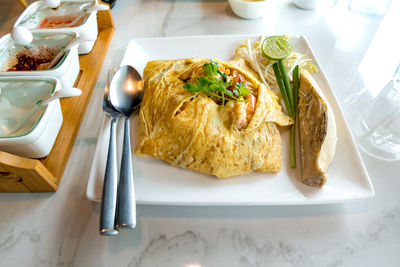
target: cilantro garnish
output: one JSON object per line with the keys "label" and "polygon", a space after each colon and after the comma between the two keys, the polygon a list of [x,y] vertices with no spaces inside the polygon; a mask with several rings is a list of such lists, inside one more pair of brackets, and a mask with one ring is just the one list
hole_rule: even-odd
{"label": "cilantro garnish", "polygon": [[[237,102],[244,102],[249,100],[239,98],[243,97],[247,97],[249,93],[249,89],[245,86],[243,82],[235,83],[234,87],[232,91],[227,89],[232,86],[232,82],[226,82],[227,78],[225,73],[219,70],[219,63],[212,61],[203,65],[203,69],[206,75],[206,76],[197,77],[196,82],[187,82],[183,87],[190,92],[194,93],[198,93],[202,92],[210,96],[215,97],[222,99],[222,106],[227,101],[231,100]],[[218,77],[218,73],[222,77],[220,78]]]}
{"label": "cilantro garnish", "polygon": [[245,86],[243,82],[239,82],[241,83],[237,83],[236,82],[235,87],[233,91],[236,95],[241,95],[239,96],[247,97],[249,93],[249,89]]}
{"label": "cilantro garnish", "polygon": [[213,61],[212,61],[208,63],[205,63],[203,66],[203,68],[204,72],[209,76],[214,76],[218,73],[217,72],[219,65],[217,62]]}

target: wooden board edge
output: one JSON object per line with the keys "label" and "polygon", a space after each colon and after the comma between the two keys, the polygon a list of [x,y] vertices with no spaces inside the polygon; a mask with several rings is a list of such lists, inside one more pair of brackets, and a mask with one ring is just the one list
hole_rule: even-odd
{"label": "wooden board edge", "polygon": [[0,152],[0,170],[6,176],[2,178],[12,178],[0,181],[1,187],[8,192],[54,192],[57,190],[56,177],[37,159],[24,158],[5,152]]}
{"label": "wooden board edge", "polygon": [[[66,148],[59,152],[60,146],[66,146],[64,140],[66,136],[62,136],[61,129],[55,145],[49,155],[41,161],[55,177],[55,181],[57,185],[60,183],[62,176],[80,128],[81,123],[85,114],[86,108],[89,102],[103,64],[103,62],[110,45],[114,31],[114,27],[99,27],[99,34],[92,52],[86,55],[81,55],[80,58],[81,70],[82,74],[77,81],[76,86],[77,87],[83,90],[83,94],[78,98],[62,99],[61,104],[62,108],[66,105],[78,107],[80,108],[80,112],[77,116],[77,121],[74,126],[74,130],[72,132],[66,139],[70,140]],[[102,11],[103,16],[111,16],[110,11]],[[92,71],[90,76],[84,72],[89,69]],[[64,158],[60,161],[59,157],[55,156],[60,153]],[[93,65],[88,65],[90,61],[95,62]],[[94,70],[93,66],[97,66],[97,68]],[[100,64],[96,64],[96,62],[100,62]],[[65,127],[64,122],[63,125]]]}

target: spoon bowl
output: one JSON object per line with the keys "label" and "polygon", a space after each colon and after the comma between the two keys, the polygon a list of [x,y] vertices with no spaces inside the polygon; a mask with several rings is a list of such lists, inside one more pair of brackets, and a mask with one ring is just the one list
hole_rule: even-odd
{"label": "spoon bowl", "polygon": [[14,27],[11,34],[12,39],[14,40],[16,44],[23,46],[30,46],[33,40],[33,36],[30,30],[22,26],[16,26],[18,27]]}
{"label": "spoon bowl", "polygon": [[143,97],[144,91],[144,84],[142,78],[135,68],[129,65],[125,65],[118,70],[112,80],[110,88],[110,99],[112,103],[115,108],[126,116],[128,116],[137,110],[140,106]]}
{"label": "spoon bowl", "polygon": [[45,4],[50,8],[55,9],[59,7],[60,5],[60,0],[44,0]]}

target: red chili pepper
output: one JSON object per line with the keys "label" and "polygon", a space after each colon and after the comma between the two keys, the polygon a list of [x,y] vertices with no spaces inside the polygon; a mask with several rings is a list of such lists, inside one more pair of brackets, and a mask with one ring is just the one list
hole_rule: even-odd
{"label": "red chili pepper", "polygon": [[37,69],[41,64],[50,62],[50,60],[49,59],[39,58],[32,57],[22,53],[18,55],[17,56],[18,63],[11,67],[8,71],[26,71],[37,70]]}

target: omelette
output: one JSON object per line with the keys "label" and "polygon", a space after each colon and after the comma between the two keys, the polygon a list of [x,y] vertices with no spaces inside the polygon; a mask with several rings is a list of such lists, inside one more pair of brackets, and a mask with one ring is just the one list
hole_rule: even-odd
{"label": "omelette", "polygon": [[[281,139],[278,126],[287,126],[293,124],[293,120],[283,112],[279,102],[279,97],[260,82],[256,74],[252,73],[239,62],[222,62],[215,59],[199,58],[190,58],[186,59],[148,61],[143,73],[145,92],[138,119],[138,142],[134,152],[139,156],[149,156],[166,162],[172,165],[223,178],[241,175],[254,171],[259,172],[279,172],[281,168]],[[212,71],[208,71],[206,67],[210,67]]]}

